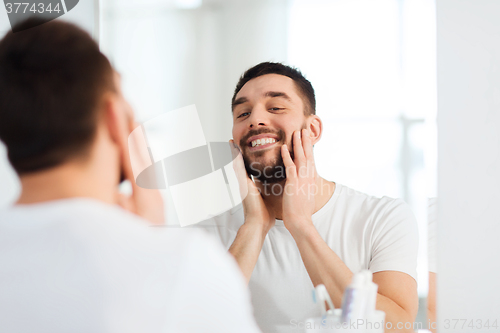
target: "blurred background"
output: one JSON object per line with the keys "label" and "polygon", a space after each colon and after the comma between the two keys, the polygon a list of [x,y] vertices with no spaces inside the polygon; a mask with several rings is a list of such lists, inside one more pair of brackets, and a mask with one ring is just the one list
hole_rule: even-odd
{"label": "blurred background", "polygon": [[[138,120],[142,122],[166,112],[192,104],[196,105],[207,141],[228,141],[231,137],[232,122],[230,100],[239,76],[248,68],[262,61],[279,61],[298,68],[311,82],[316,91],[317,113],[324,122],[323,138],[315,147],[315,157],[319,174],[323,177],[372,195],[403,198],[413,209],[419,223],[420,245],[418,268],[418,284],[421,308],[418,319],[425,322],[425,301],[428,285],[427,254],[427,199],[436,196],[437,167],[436,94],[436,5],[434,0],[124,0],[102,0],[99,38],[102,49],[122,76],[124,93],[135,110]],[[19,184],[5,157],[5,149],[0,144],[0,207],[13,202],[19,193]],[[169,224],[176,224],[175,210],[167,208]],[[167,206],[173,207],[167,191],[163,191]]]}

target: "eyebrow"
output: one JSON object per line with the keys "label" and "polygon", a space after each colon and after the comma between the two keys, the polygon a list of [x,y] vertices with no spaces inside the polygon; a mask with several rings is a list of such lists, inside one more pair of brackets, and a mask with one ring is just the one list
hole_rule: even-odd
{"label": "eyebrow", "polygon": [[292,101],[290,97],[285,93],[283,92],[269,91],[264,94],[265,97],[269,97],[273,98],[280,97],[285,99],[291,102]]}
{"label": "eyebrow", "polygon": [[[288,101],[291,102],[292,102],[291,98],[285,93],[283,92],[269,91],[265,93],[264,92],[264,97],[276,98],[278,97],[283,98]],[[232,103],[232,109],[234,112],[234,108],[239,105],[248,102],[248,99],[245,97],[241,97],[237,99]]]}
{"label": "eyebrow", "polygon": [[237,99],[232,103],[232,109],[234,112],[234,108],[238,105],[248,102],[248,99],[245,97],[241,97]]}

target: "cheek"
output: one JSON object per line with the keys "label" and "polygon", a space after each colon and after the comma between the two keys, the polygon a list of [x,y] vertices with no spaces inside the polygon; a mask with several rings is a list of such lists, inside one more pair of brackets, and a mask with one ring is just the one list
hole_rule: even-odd
{"label": "cheek", "polygon": [[292,141],[294,130],[295,129],[285,129],[285,142],[288,144],[290,144]]}
{"label": "cheek", "polygon": [[232,135],[233,140],[237,143],[238,143],[242,136],[242,129],[239,127],[242,127],[237,125],[239,124],[233,124]]}

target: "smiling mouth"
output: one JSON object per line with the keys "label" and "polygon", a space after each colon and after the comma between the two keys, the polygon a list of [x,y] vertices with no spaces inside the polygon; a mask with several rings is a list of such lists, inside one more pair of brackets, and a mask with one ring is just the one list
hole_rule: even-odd
{"label": "smiling mouth", "polygon": [[240,141],[240,147],[245,147],[244,151],[245,150],[250,153],[263,153],[268,150],[278,147],[279,143],[284,142],[285,137],[285,133],[282,129],[274,130],[264,128],[257,130],[250,130]]}
{"label": "smiling mouth", "polygon": [[250,146],[253,147],[266,145],[271,143],[275,143],[276,141],[276,139],[272,138],[261,138],[263,139],[258,139],[250,142]]}
{"label": "smiling mouth", "polygon": [[264,138],[260,139],[254,140],[249,143],[249,149],[250,151],[254,151],[258,150],[265,149],[272,146],[278,142],[276,139],[272,138]]}

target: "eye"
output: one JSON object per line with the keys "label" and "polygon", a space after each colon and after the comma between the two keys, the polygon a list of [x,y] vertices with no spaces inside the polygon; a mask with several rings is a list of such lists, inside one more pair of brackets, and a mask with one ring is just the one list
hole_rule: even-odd
{"label": "eye", "polygon": [[277,111],[282,110],[285,108],[273,107],[268,110],[273,111]]}
{"label": "eye", "polygon": [[246,117],[245,116],[250,114],[250,112],[245,112],[241,114],[236,118]]}

